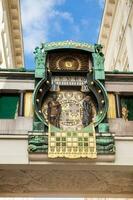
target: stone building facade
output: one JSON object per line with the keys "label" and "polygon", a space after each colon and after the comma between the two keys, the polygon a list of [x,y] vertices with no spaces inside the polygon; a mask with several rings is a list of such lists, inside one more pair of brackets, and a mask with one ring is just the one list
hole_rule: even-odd
{"label": "stone building facade", "polygon": [[98,42],[103,45],[103,52],[105,56],[105,70],[108,71],[118,70],[121,71],[133,71],[133,19],[133,1],[131,0],[106,0],[105,5],[105,7],[100,32]]}
{"label": "stone building facade", "polygon": [[[131,103],[133,100],[133,73],[124,73],[104,72],[104,67],[103,65],[104,57],[101,51],[101,45],[92,45],[71,41],[45,43],[35,49],[35,59],[36,67],[35,71],[31,71],[23,69],[10,70],[11,68],[23,66],[23,51],[19,1],[13,0],[0,0],[1,10],[1,33],[5,35],[1,37],[1,68],[6,68],[0,70],[0,196],[5,197],[42,197],[46,196],[50,197],[54,196],[59,197],[110,197],[133,197],[133,183],[132,179],[133,171],[133,108]],[[60,125],[68,126],[61,129],[48,119],[47,100],[52,98],[54,108],[56,104],[52,95],[55,93],[59,94],[58,99],[62,107],[62,122],[60,119]],[[90,95],[91,99],[90,111],[95,107],[95,115],[91,117],[93,123],[83,126],[82,122],[84,110],[90,112],[82,106],[85,99]],[[115,16],[109,12],[114,11],[120,3],[127,2],[128,13],[132,13],[132,1],[120,1],[110,0],[106,2],[104,17],[106,17],[106,11],[108,17]],[[104,46],[105,59],[106,70],[113,70],[118,68],[106,68],[111,65],[106,52],[112,48],[106,45],[107,40],[105,40],[105,44],[101,38],[101,42]],[[63,150],[54,158],[49,155],[49,148],[52,152],[54,140],[54,153],[58,151],[59,147]],[[129,54],[127,53],[124,69],[128,71]],[[69,151],[69,157],[65,157],[63,153],[66,146]],[[71,157],[76,148],[77,158]],[[90,153],[91,157],[86,156],[86,150]],[[81,129],[77,129],[77,125],[81,125]],[[110,45],[116,44],[114,40]],[[107,13],[108,5],[111,6]],[[75,129],[70,132],[71,127]],[[79,152],[77,156],[77,148]]]}

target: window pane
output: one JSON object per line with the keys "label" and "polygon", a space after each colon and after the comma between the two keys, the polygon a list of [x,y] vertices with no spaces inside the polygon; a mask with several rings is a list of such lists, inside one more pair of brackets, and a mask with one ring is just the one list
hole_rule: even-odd
{"label": "window pane", "polygon": [[0,119],[14,119],[18,111],[19,95],[13,94],[1,94],[0,97]]}

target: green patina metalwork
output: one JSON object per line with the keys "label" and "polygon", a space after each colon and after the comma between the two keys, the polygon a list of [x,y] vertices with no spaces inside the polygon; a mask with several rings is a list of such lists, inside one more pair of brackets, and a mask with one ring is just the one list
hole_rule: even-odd
{"label": "green patina metalwork", "polygon": [[[106,118],[106,114],[108,109],[108,102],[107,93],[103,83],[105,79],[104,64],[104,57],[101,51],[102,50],[102,46],[97,44],[93,45],[89,45],[88,43],[83,43],[71,41],[66,41],[62,42],[59,42],[43,43],[41,47],[37,47],[35,50],[35,59],[36,63],[35,76],[36,81],[35,82],[35,88],[33,96],[33,103],[35,110],[35,115],[33,125],[33,135],[29,135],[29,152],[32,153],[34,152],[39,153],[47,153],[48,151],[48,141],[47,137],[46,132],[48,132],[48,124],[43,115],[40,111],[41,107],[41,103],[37,103],[37,98],[39,94],[43,87],[43,95],[47,93],[51,86],[49,77],[47,69],[47,65],[46,61],[47,53],[52,50],[65,49],[78,49],[90,52],[92,54],[93,64],[92,72],[88,72],[89,74],[88,81],[88,85],[89,89],[93,92],[93,88],[95,85],[95,91],[96,93],[99,89],[102,95],[104,102],[101,109],[95,118],[95,127],[98,126],[98,130],[100,134],[100,135],[96,136],[97,150],[98,154],[114,154],[115,152],[114,137],[111,135],[107,137],[106,135],[101,135],[108,131],[108,124],[102,123],[105,118]],[[62,130],[53,126],[50,126],[51,131],[56,132],[62,131]],[[88,126],[81,130],[86,133],[86,131],[90,132],[90,130],[89,126]],[[35,132],[42,133],[41,135],[39,135],[34,134]],[[42,135],[44,133],[46,135]]]}
{"label": "green patina metalwork", "polygon": [[98,44],[96,44],[94,45],[95,51],[96,52],[92,53],[93,58],[94,70],[93,76],[94,80],[105,80],[104,64],[104,56],[102,52],[102,46]]}
{"label": "green patina metalwork", "polygon": [[107,123],[100,123],[98,126],[98,132],[100,133],[104,133],[109,132],[109,124]]}
{"label": "green patina metalwork", "polygon": [[48,137],[45,135],[37,135],[33,134],[35,135],[29,135],[28,142],[28,151],[31,152],[36,152],[43,153],[41,152],[45,153],[46,152],[47,154],[48,150]]}
{"label": "green patina metalwork", "polygon": [[44,51],[43,46],[41,47],[36,47],[34,52],[35,56],[35,62],[36,66],[35,71],[35,78],[46,78],[46,74],[47,76],[45,61],[46,63],[46,57],[47,53]]}
{"label": "green patina metalwork", "polygon": [[[102,94],[104,101],[103,107],[101,108],[100,109],[96,116],[94,120],[94,123],[95,127],[99,125],[104,119],[106,116],[108,109],[108,99],[107,92],[103,84],[98,80],[93,80],[93,77],[88,74],[88,86],[90,90],[94,93],[96,92],[93,90],[98,90],[96,91],[100,90],[100,94]],[[97,96],[98,105],[99,103],[100,105],[99,100],[99,96]],[[87,129],[87,128],[88,127],[84,128]]]}
{"label": "green patina metalwork", "polygon": [[[36,85],[33,95],[33,104],[35,112],[36,115],[38,120],[37,119],[37,123],[35,121],[34,126],[35,127],[33,127],[36,132],[37,129],[35,129],[37,124],[38,129],[38,131],[42,131],[44,129],[40,128],[44,126],[43,125],[48,126],[48,125],[45,118],[44,117],[42,113],[39,113],[39,108],[40,109],[42,108],[40,106],[40,108],[38,106],[38,102],[36,101],[37,97],[37,93],[38,94],[40,89],[43,88],[43,84],[45,86],[43,90],[44,90],[44,94],[45,93],[50,89],[50,85],[45,78],[41,79],[38,80],[40,80]],[[42,125],[39,125],[39,123],[42,124]],[[38,121],[39,119],[39,122]]]}
{"label": "green patina metalwork", "polygon": [[[55,50],[62,48],[62,49],[66,48],[70,49],[71,48],[79,49],[91,52],[93,56],[94,69],[93,70],[93,80],[94,80],[96,85],[98,85],[102,92],[105,100],[104,109],[103,107],[102,113],[98,113],[98,114],[95,119],[95,126],[97,126],[104,118],[106,114],[108,107],[108,100],[106,91],[103,85],[99,80],[104,80],[105,76],[104,71],[103,59],[103,55],[101,51],[102,47],[102,46],[97,44],[93,45],[89,45],[88,43],[84,43],[71,41],[66,41],[62,42],[59,42],[43,43],[41,47],[39,48],[38,46],[35,50],[36,69],[35,72],[35,78],[42,78],[38,83],[36,86],[33,96],[33,104],[35,108],[35,112],[39,120],[45,124],[47,127],[47,124],[45,120],[43,115],[38,112],[38,108],[36,100],[37,93],[38,91],[41,87],[42,83],[47,80],[46,73],[46,52],[51,51],[49,50],[57,49]],[[91,90],[91,83],[88,82],[88,85]],[[46,91],[49,90],[47,89],[49,88],[45,87]],[[44,55],[45,53],[45,57]]]}
{"label": "green patina metalwork", "polygon": [[104,106],[102,110],[100,112],[99,110],[98,116],[97,114],[95,121],[97,122],[95,122],[97,126],[99,124],[103,121],[106,116],[108,108],[108,99],[107,92],[105,88],[102,83],[98,80],[94,81],[98,84],[103,94],[104,100]]}
{"label": "green patina metalwork", "polygon": [[34,121],[33,126],[33,130],[37,132],[37,131],[42,132],[46,131],[45,130],[45,124],[42,122],[38,121]]}
{"label": "green patina metalwork", "polygon": [[96,143],[97,153],[100,154],[115,154],[115,141],[113,136],[112,135],[108,136],[100,135],[96,137]]}
{"label": "green patina metalwork", "polygon": [[[36,92],[38,88],[38,85],[39,87],[41,82],[42,84],[42,81],[46,83],[48,78],[48,74],[46,64],[46,60],[47,52],[45,51],[44,50],[43,46],[39,47],[36,47],[34,52],[35,56],[35,66],[36,64],[35,71],[35,89],[33,95],[33,105],[35,109],[35,111],[33,123],[33,131],[38,131],[43,132],[47,131],[47,127],[44,125],[46,124],[44,120],[43,119],[43,123],[42,121],[41,118],[42,120],[42,115],[39,115],[39,110],[37,108],[36,96]],[[45,90],[47,91],[49,87],[49,85],[47,84],[45,84]]]}
{"label": "green patina metalwork", "polygon": [[94,46],[95,45],[91,45],[87,43],[83,42],[79,42],[71,41],[68,40],[66,41],[53,42],[47,43],[42,43],[42,45],[45,50],[45,51],[60,49],[79,49],[91,52],[94,52],[95,51]]}
{"label": "green patina metalwork", "polygon": [[[102,111],[101,109],[95,118],[95,122],[94,120],[95,127],[96,126],[101,123],[104,118],[105,118],[108,108],[108,100],[107,93],[104,86],[103,85],[99,80],[95,80],[94,83],[97,87],[97,89],[100,89],[104,99],[104,105],[102,109]],[[34,105],[36,115],[40,121],[41,122],[45,124],[47,127],[48,125],[48,124],[45,119],[43,115],[41,114],[43,113],[39,113],[38,104],[36,100],[37,98],[36,99],[37,93],[38,93],[40,88],[42,88],[43,83],[46,82],[45,78],[43,79],[41,79],[36,86],[36,87],[33,94],[33,107]],[[88,85],[89,89],[93,92],[91,81],[91,79],[89,79]],[[48,85],[46,85],[45,89],[45,93],[47,92],[50,86]],[[87,127],[82,130],[82,131],[86,131],[88,130],[89,132],[89,127]],[[41,130],[43,129],[38,129]]]}

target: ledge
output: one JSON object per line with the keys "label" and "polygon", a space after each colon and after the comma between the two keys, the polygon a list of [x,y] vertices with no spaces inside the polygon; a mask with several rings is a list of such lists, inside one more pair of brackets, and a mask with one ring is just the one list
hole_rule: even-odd
{"label": "ledge", "polygon": [[92,162],[90,163],[103,162],[113,162],[115,159],[115,155],[98,155],[96,159],[80,158],[82,159],[78,158],[80,159],[71,159],[63,158],[59,158],[51,159],[53,158],[48,158],[48,155],[46,154],[29,154],[29,159],[32,164],[32,160],[34,162],[45,162],[43,161],[47,162],[45,161],[50,162],[64,162],[68,163],[71,162],[72,164],[72,162],[76,163],[77,162],[87,163],[90,162],[88,163]]}
{"label": "ledge", "polygon": [[21,136],[18,132],[18,134],[13,135],[15,134],[5,134],[1,135],[0,133],[0,139],[26,139],[27,141],[28,137],[28,134],[24,134],[22,135],[21,133]]}

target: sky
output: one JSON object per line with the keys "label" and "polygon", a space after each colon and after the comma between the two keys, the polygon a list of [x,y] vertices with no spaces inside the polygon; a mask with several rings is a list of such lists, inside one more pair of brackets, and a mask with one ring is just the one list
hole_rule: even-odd
{"label": "sky", "polygon": [[70,40],[83,42],[81,41],[87,42],[93,44],[97,42],[101,21],[103,12],[104,4],[104,0],[21,0],[21,7],[22,25],[24,45],[25,65],[27,69],[35,69],[34,56],[33,52],[36,46],[40,46],[41,43],[48,42],[57,41]]}

